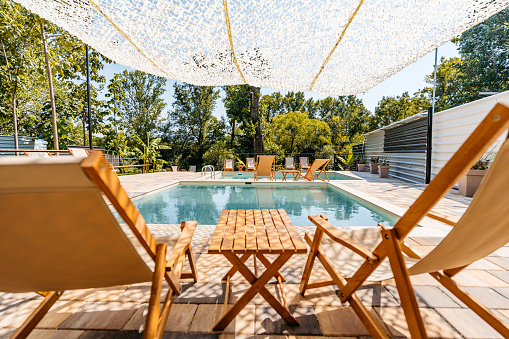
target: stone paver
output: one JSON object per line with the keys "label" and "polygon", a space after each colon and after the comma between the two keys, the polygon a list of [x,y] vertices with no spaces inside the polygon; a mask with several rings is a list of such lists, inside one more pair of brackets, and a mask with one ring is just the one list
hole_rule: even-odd
{"label": "stone paver", "polygon": [[[204,338],[280,338],[355,338],[369,337],[369,334],[347,304],[342,304],[336,294],[337,288],[332,285],[308,291],[303,297],[299,292],[299,283],[307,256],[295,254],[281,270],[287,281],[284,285],[286,299],[301,326],[296,327],[288,326],[260,295],[256,296],[223,333],[212,333],[212,327],[222,314],[225,286],[221,279],[231,266],[223,256],[207,254],[208,245],[216,225],[199,225],[193,238],[192,245],[197,261],[199,280],[196,284],[189,280],[183,281],[183,294],[175,299],[166,328],[165,338],[193,339]],[[95,289],[66,291],[29,338],[105,338],[141,338],[150,291],[150,283]],[[429,275],[424,274],[411,277],[429,338],[500,338],[497,333]],[[488,257],[473,264],[454,278],[469,292],[509,322],[509,247],[504,247]],[[394,280],[390,279],[380,283],[365,283],[356,294],[392,337],[405,337],[409,336]],[[365,180],[340,182],[357,190],[406,209],[422,191],[425,186],[407,183],[394,179],[382,179],[368,173],[354,173]],[[0,339],[8,337],[43,299],[32,293],[0,293]],[[175,184],[182,180],[204,180],[199,173],[162,172],[139,175],[121,176],[120,180],[130,196],[134,197]],[[472,199],[459,196],[456,191],[451,191],[433,210],[458,220]],[[443,239],[437,233],[421,229],[406,240],[407,244],[423,255],[428,253]],[[229,308],[250,285],[237,273],[231,280]],[[180,232],[179,225],[151,224],[149,228],[156,237]],[[316,261],[311,280],[324,280],[329,278],[324,268]],[[278,297],[282,295],[273,279],[267,288]],[[313,233],[314,227],[296,227],[301,236],[307,231]],[[265,269],[258,260],[257,265],[259,275]],[[245,264],[253,270],[254,264],[251,259]],[[168,285],[164,284],[162,297]]]}

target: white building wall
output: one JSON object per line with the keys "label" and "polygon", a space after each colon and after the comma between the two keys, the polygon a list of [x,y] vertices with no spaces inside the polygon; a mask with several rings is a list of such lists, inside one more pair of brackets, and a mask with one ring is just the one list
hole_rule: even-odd
{"label": "white building wall", "polygon": [[[442,168],[445,164],[459,148],[487,114],[497,103],[502,103],[509,106],[509,91],[505,92],[437,113],[433,117],[432,152],[432,168],[431,177],[433,178]],[[505,139],[508,134],[504,133],[495,144],[494,155],[501,144]]]}

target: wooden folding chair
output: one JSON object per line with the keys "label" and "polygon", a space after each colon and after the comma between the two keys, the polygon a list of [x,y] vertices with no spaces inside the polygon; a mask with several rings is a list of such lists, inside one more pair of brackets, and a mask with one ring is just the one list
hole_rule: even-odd
{"label": "wooden folding chair", "polygon": [[258,180],[258,177],[262,176],[265,177],[269,177],[269,180],[275,180],[275,156],[264,155],[262,156],[258,155],[260,156],[257,156],[257,161],[256,168],[254,174],[254,180]]}
{"label": "wooden folding chair", "polygon": [[285,158],[285,170],[295,170],[295,167],[294,158],[292,157],[288,158]]}
{"label": "wooden folding chair", "polygon": [[[315,177],[316,178],[322,181],[329,181],[328,175],[327,174],[325,170],[327,166],[327,165],[330,161],[330,159],[316,159],[304,174],[300,172],[300,177],[301,177],[309,181],[314,181]],[[325,180],[319,177],[323,171],[327,180]],[[316,172],[319,170],[321,171],[316,176]]]}
{"label": "wooden folding chair", "polygon": [[305,170],[309,169],[310,166],[309,165],[308,157],[299,157],[299,169],[301,170]]}
{"label": "wooden folding chair", "polygon": [[[65,290],[106,287],[152,281],[152,287],[144,333],[144,338],[162,338],[174,296],[181,293],[180,278],[191,278],[197,281],[197,271],[190,243],[197,224],[196,220],[182,223],[180,235],[169,236],[159,239],[153,237],[144,220],[121,186],[115,173],[109,170],[108,164],[100,151],[92,152],[87,158],[63,157],[41,158],[27,158],[5,157],[0,159],[0,291],[13,293],[45,291],[40,293],[46,297],[41,304],[15,332],[11,338],[26,338]],[[106,197],[135,236],[128,237],[108,206]],[[160,312],[160,297],[164,279],[170,286]],[[186,256],[191,267],[191,272],[182,272]],[[167,248],[173,248],[168,257]]]}
{"label": "wooden folding chair", "polygon": [[225,171],[234,171],[234,163],[233,159],[225,159],[224,165],[222,170]]}
{"label": "wooden folding chair", "polygon": [[255,158],[246,158],[246,171],[252,171],[256,170],[256,167]]}
{"label": "wooden folding chair", "polygon": [[[329,224],[325,216],[310,215],[309,219],[318,227],[314,236],[306,233],[305,238],[311,249],[304,271],[299,291],[304,295],[307,289],[336,284],[339,289],[338,294],[342,302],[348,302],[374,338],[387,338],[385,333],[360,301],[355,292],[366,280],[379,281],[394,277],[401,302],[412,338],[428,338],[426,333],[409,276],[428,273],[483,319],[504,337],[509,339],[509,325],[455,282],[452,278],[467,266],[488,255],[509,242],[509,177],[507,170],[509,163],[509,140],[503,144],[470,205],[462,217],[456,224],[429,211],[436,204],[488,149],[501,133],[509,128],[509,108],[498,103],[443,168],[391,230],[382,226],[369,228],[337,228]],[[422,258],[404,243],[404,239],[425,215],[455,227],[432,252]],[[310,282],[309,279],[315,258],[319,259],[331,277],[329,281]]]}

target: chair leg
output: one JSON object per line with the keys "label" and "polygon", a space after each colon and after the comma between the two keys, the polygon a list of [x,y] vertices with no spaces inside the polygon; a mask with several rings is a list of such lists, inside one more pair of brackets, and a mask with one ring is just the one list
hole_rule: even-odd
{"label": "chair leg", "polygon": [[194,282],[197,282],[198,280],[198,274],[196,266],[196,262],[194,256],[191,245],[189,245],[189,247],[186,253],[189,263],[191,269],[192,275]]}
{"label": "chair leg", "polygon": [[164,276],[166,269],[166,256],[167,244],[158,244],[156,248],[156,264],[153,276],[150,299],[148,307],[148,311],[143,338],[148,339],[157,338],[157,333],[159,318],[160,302],[160,298]]}
{"label": "chair leg", "polygon": [[389,230],[382,230],[383,241],[390,261],[391,268],[393,272],[396,285],[400,298],[410,333],[412,338],[428,338],[425,329],[423,321],[421,317],[413,288],[411,284],[408,272],[402,253],[400,241],[395,229],[391,229]]}
{"label": "chair leg", "polygon": [[488,308],[473,297],[465,290],[447,275],[438,272],[429,273],[433,277],[466,305],[505,338],[509,338],[509,324],[503,320]]}
{"label": "chair leg", "polygon": [[56,291],[52,292],[49,292],[41,303],[30,315],[20,327],[11,335],[10,339],[19,339],[26,338],[37,325],[49,310],[59,298],[62,295],[63,291]]}
{"label": "chair leg", "polygon": [[310,247],[310,251],[308,257],[303,273],[300,286],[300,291],[301,295],[304,295],[309,283],[309,280],[315,259],[318,253],[319,245],[323,235],[323,233],[318,227],[313,237],[313,241]]}

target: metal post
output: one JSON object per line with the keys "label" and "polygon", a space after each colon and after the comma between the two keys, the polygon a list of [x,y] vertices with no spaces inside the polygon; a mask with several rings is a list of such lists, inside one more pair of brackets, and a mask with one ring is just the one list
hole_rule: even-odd
{"label": "metal post", "polygon": [[429,184],[431,180],[431,167],[432,145],[432,125],[433,115],[435,111],[436,98],[435,93],[436,95],[436,85],[437,65],[437,61],[438,47],[435,50],[435,56],[434,77],[433,92],[432,103],[432,107],[428,107],[427,133],[426,161],[426,171],[425,184]]}
{"label": "metal post", "polygon": [[88,114],[89,134],[89,146],[91,150],[93,149],[92,138],[92,131],[91,110],[91,106],[90,85],[90,77],[89,60],[89,56],[88,45],[86,45],[86,58],[87,78],[87,88]]}

